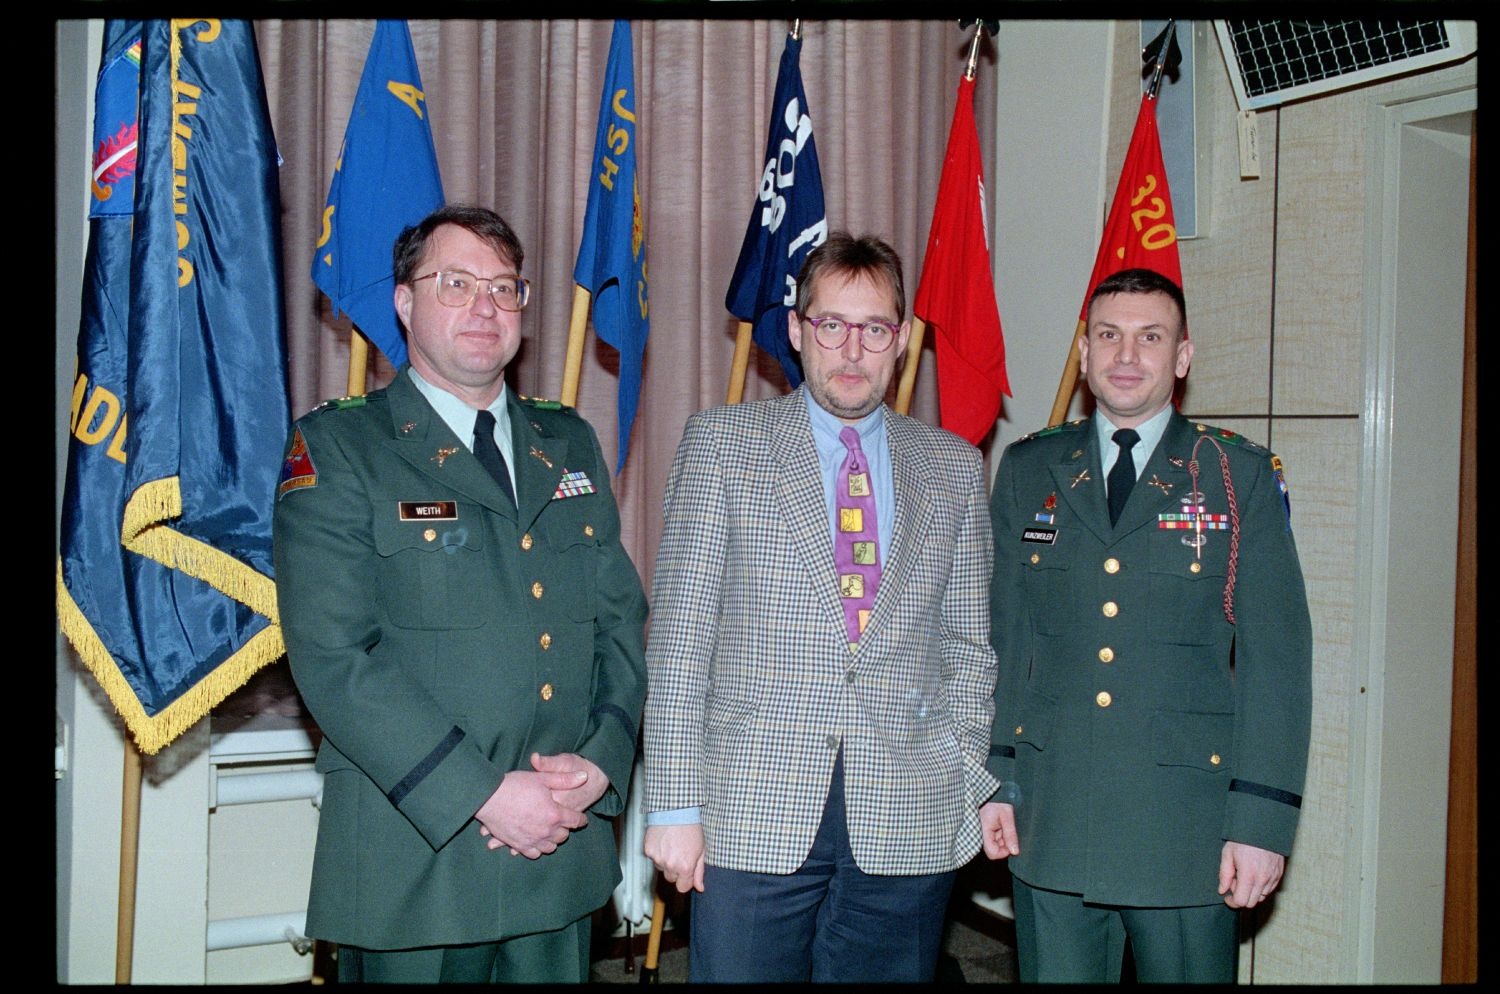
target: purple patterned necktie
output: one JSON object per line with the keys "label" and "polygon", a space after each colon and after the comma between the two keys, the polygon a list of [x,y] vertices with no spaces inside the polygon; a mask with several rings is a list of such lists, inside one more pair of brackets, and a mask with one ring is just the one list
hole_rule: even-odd
{"label": "purple patterned necktie", "polygon": [[875,503],[868,464],[861,449],[858,432],[852,427],[844,427],[839,435],[848,452],[836,479],[837,536],[835,543],[835,562],[849,643],[858,643],[869,616],[881,575]]}

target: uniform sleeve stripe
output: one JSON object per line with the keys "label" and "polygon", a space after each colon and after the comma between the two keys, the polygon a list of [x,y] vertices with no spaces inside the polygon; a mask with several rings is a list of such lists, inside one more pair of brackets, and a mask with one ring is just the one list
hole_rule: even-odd
{"label": "uniform sleeve stripe", "polygon": [[410,771],[387,795],[391,804],[399,807],[404,798],[440,763],[447,757],[465,736],[464,731],[455,725],[439,744]]}
{"label": "uniform sleeve stripe", "polygon": [[1251,781],[1236,779],[1231,779],[1228,790],[1246,793],[1291,806],[1300,809],[1303,796],[1277,788]]}
{"label": "uniform sleeve stripe", "polygon": [[635,741],[637,737],[637,730],[634,723],[623,709],[614,704],[603,704],[593,709],[592,715],[610,714],[617,718],[624,726],[630,741]]}
{"label": "uniform sleeve stripe", "polygon": [[990,748],[989,755],[993,757],[1010,758],[1015,758],[1015,746],[1009,745],[991,744]]}

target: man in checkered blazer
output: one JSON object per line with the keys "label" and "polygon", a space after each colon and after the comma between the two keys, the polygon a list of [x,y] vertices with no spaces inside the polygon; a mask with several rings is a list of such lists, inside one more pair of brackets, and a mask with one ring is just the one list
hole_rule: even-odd
{"label": "man in checkered blazer", "polygon": [[[899,257],[879,239],[835,233],[806,259],[787,327],[801,358],[807,382],[788,396],[699,412],[686,425],[664,497],[665,528],[655,570],[645,718],[646,853],[681,892],[691,891],[690,973],[694,982],[932,981],[953,874],[981,847],[980,806],[999,786],[986,769],[997,667],[988,629],[988,591],[993,555],[981,456],[960,438],[889,410],[882,401],[909,334]],[[854,562],[875,562],[872,575],[852,584],[848,557],[835,566],[840,539],[842,491],[874,498],[876,556],[867,545]],[[872,604],[845,602],[867,584],[874,590]]]}

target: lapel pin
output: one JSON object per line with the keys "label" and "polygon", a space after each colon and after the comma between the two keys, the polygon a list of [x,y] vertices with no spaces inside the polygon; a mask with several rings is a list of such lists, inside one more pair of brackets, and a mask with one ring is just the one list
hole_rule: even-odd
{"label": "lapel pin", "polygon": [[1084,453],[1084,449],[1078,449],[1072,453],[1070,458],[1077,459],[1081,457]]}
{"label": "lapel pin", "polygon": [[1167,459],[1175,468],[1184,468],[1184,461],[1182,457],[1176,456],[1172,456]]}
{"label": "lapel pin", "polygon": [[534,446],[530,446],[529,451],[530,455],[542,462],[549,470],[553,468],[553,464],[543,451]]}
{"label": "lapel pin", "polygon": [[1091,479],[1088,469],[1084,468],[1077,476],[1072,479],[1071,488],[1076,488],[1079,483],[1087,481]]}
{"label": "lapel pin", "polygon": [[402,434],[408,434],[414,430],[416,426],[416,422],[412,421],[408,421],[401,426],[400,430]]}
{"label": "lapel pin", "polygon": [[1154,473],[1152,477],[1148,482],[1148,485],[1156,487],[1165,495],[1170,495],[1173,484],[1165,482],[1160,480],[1158,475]]}
{"label": "lapel pin", "polygon": [[444,447],[438,449],[432,458],[437,464],[439,468],[442,468],[447,458],[459,451],[459,447]]}

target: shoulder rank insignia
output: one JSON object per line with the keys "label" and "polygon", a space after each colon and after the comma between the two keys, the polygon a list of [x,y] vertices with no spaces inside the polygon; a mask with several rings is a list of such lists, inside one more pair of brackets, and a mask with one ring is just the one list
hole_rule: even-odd
{"label": "shoulder rank insignia", "polygon": [[585,471],[569,471],[565,469],[558,486],[552,499],[557,500],[596,492],[595,486]]}
{"label": "shoulder rank insignia", "polygon": [[1071,421],[1043,428],[1024,435],[1017,439],[1016,443],[1026,442],[1035,439],[1044,438],[1058,433],[1066,429],[1074,428],[1083,423],[1087,419],[1077,419]]}
{"label": "shoulder rank insignia", "polygon": [[1216,439],[1253,452],[1263,454],[1268,454],[1269,450],[1259,444],[1232,430],[1198,423],[1193,426],[1201,434],[1207,434]]}
{"label": "shoulder rank insignia", "polygon": [[297,427],[294,431],[292,443],[286,457],[277,491],[278,500],[287,493],[297,489],[316,486],[318,481],[317,473],[301,430]]}
{"label": "shoulder rank insignia", "polygon": [[560,401],[529,397],[521,394],[519,398],[523,403],[536,408],[544,410],[561,410],[565,406]]}
{"label": "shoulder rank insignia", "polygon": [[365,406],[368,401],[367,396],[346,396],[327,400],[315,407],[313,412],[319,412],[337,409],[341,410]]}

